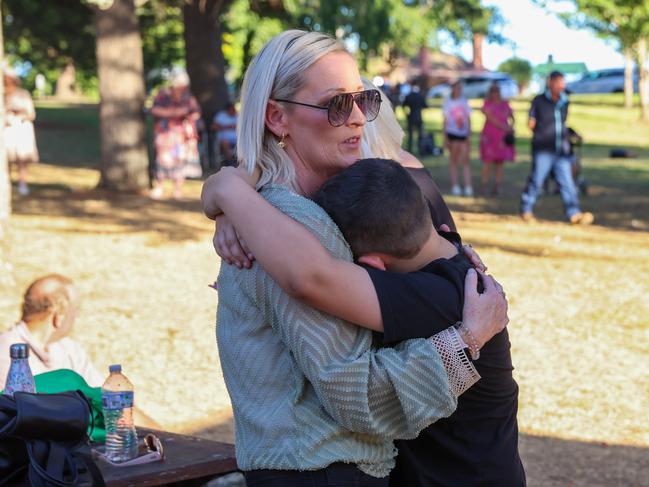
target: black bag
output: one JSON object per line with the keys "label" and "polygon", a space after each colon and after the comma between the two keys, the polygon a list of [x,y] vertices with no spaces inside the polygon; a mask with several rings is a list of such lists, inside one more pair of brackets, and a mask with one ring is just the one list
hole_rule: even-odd
{"label": "black bag", "polygon": [[503,138],[504,143],[509,146],[513,146],[515,143],[515,136],[513,132],[509,132],[505,134]]}
{"label": "black bag", "polygon": [[79,391],[54,394],[35,394],[17,391],[13,396],[0,395],[0,486],[29,485],[36,487],[64,487],[78,485],[85,474],[89,474],[92,479],[82,479],[92,485],[101,487],[105,485],[100,472],[90,457],[87,432],[90,417],[90,409],[87,398]]}

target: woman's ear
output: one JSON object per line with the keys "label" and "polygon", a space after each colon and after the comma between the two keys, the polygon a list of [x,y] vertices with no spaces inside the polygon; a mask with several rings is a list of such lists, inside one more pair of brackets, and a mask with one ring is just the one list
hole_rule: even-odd
{"label": "woman's ear", "polygon": [[287,114],[284,107],[283,107],[273,100],[269,100],[267,104],[265,116],[265,125],[276,137],[280,138],[283,136],[288,135],[287,124]]}

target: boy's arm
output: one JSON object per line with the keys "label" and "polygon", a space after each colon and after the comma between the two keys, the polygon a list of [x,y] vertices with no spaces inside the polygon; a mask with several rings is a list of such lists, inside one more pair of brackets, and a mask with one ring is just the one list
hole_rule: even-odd
{"label": "boy's arm", "polygon": [[425,338],[438,333],[462,319],[462,293],[464,283],[459,274],[455,275],[451,272],[441,272],[437,274],[422,271],[403,274],[369,268],[367,271],[371,278],[379,299],[384,329],[383,339],[384,343],[392,343],[415,338]]}
{"label": "boy's arm", "polygon": [[291,296],[313,307],[375,331],[383,331],[381,311],[374,285],[366,271],[355,264],[334,258],[307,228],[275,208],[262,197],[232,168],[223,168],[213,179],[210,191],[222,210],[227,214],[257,260],[274,280]]}

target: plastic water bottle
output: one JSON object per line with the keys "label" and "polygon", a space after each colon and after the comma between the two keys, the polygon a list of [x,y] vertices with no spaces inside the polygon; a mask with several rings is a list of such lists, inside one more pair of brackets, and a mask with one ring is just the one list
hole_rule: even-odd
{"label": "plastic water bottle", "polygon": [[108,459],[119,464],[137,457],[138,452],[137,435],[134,425],[133,418],[134,392],[132,383],[121,373],[121,365],[111,365],[109,368],[110,374],[102,386],[102,402],[106,431],[105,453]]}
{"label": "plastic water bottle", "polygon": [[18,343],[10,345],[10,353],[11,363],[6,380],[4,394],[13,396],[14,392],[19,391],[35,393],[35,385],[33,375],[28,361],[29,353],[29,348],[27,344],[23,343]]}

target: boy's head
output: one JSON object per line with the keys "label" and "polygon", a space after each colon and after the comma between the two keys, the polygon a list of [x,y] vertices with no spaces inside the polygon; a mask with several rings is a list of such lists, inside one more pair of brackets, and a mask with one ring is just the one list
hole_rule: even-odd
{"label": "boy's head", "polygon": [[371,158],[358,161],[327,181],[314,196],[314,201],[328,213],[341,230],[352,249],[355,259],[368,254],[379,254],[407,260],[417,254],[430,236],[432,224],[428,205],[417,184],[404,168],[392,160]]}

